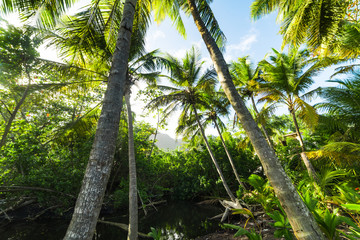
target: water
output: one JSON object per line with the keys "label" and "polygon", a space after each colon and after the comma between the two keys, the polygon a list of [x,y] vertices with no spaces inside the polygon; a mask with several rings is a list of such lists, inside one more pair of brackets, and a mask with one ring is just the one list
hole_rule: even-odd
{"label": "water", "polygon": [[[198,236],[204,235],[208,233],[216,231],[219,222],[206,219],[221,213],[222,208],[206,205],[198,205],[187,202],[171,202],[165,205],[157,207],[158,211],[152,210],[148,207],[149,212],[147,216],[143,216],[143,212],[139,211],[140,217],[139,231],[148,234],[151,226],[161,232],[165,239],[173,240],[180,239],[193,239]],[[68,221],[60,220],[46,220],[48,221],[25,222],[10,224],[0,230],[0,240],[60,240],[65,234],[68,225]],[[126,239],[127,234],[123,229],[102,223],[98,223],[94,240],[113,240]],[[127,223],[127,217],[111,216],[103,220],[123,223]]]}

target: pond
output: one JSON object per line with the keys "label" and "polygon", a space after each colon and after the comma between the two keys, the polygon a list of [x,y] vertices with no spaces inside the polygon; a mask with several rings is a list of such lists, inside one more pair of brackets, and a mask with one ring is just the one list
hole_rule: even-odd
{"label": "pond", "polygon": [[[157,210],[150,210],[145,217],[142,211],[139,211],[139,231],[148,234],[151,226],[161,232],[165,239],[173,240],[180,239],[193,239],[198,236],[201,236],[218,230],[218,220],[212,221],[207,219],[221,213],[222,209],[219,207],[211,205],[199,205],[187,202],[170,202],[165,205],[157,207]],[[0,240],[60,240],[65,234],[68,225],[68,221],[60,220],[44,220],[33,222],[20,222],[8,225],[0,230]],[[127,233],[120,228],[105,224],[98,223],[94,240],[99,240],[126,239]],[[114,222],[127,223],[127,217],[120,214],[105,217],[104,220]]]}

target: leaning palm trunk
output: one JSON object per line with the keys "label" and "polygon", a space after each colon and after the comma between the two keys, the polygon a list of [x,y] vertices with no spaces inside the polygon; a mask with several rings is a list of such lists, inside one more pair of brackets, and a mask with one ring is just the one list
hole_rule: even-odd
{"label": "leaning palm trunk", "polygon": [[325,239],[319,227],[316,223],[313,217],[299,195],[291,181],[284,171],[273,150],[266,141],[260,130],[249,112],[237,91],[233,82],[225,60],[215,41],[209,32],[200,16],[194,0],[187,0],[191,14],[198,29],[206,45],[211,57],[218,75],[221,84],[227,97],[237,114],[247,134],[253,145],[256,152],[259,157],[264,169],[264,171],[270,182],[282,206],[286,213],[295,235],[298,239],[315,240],[323,240]]}
{"label": "leaning palm trunk", "polygon": [[245,185],[243,183],[240,179],[239,175],[237,171],[231,156],[226,145],[221,133],[220,129],[216,121],[216,119],[213,119],[213,121],[215,125],[221,140],[224,148],[227,155],[232,168],[235,176],[239,184],[245,189],[246,189]]}
{"label": "leaning palm trunk", "polygon": [[128,235],[127,240],[134,240],[138,239],[138,208],[137,191],[136,168],[136,163],[134,145],[133,121],[132,116],[130,98],[130,94],[128,92],[125,97],[127,107],[128,121],[128,135],[129,157],[129,222]]}
{"label": "leaning palm trunk", "polygon": [[0,143],[0,149],[5,145],[7,136],[9,134],[12,123],[15,118],[17,114],[17,113],[24,102],[29,92],[30,88],[31,79],[29,75],[28,74],[29,81],[27,86],[25,90],[22,95],[22,96],[20,100],[16,105],[14,110],[11,114],[9,119],[7,123],[3,134]]}
{"label": "leaning palm trunk", "polygon": [[203,128],[199,120],[199,118],[196,110],[194,107],[194,112],[196,120],[203,138],[208,151],[213,162],[220,177],[222,181],[224,187],[231,200],[235,203],[237,202],[236,198],[235,197],[228,186],[221,170],[213,153],[208,142]]}
{"label": "leaning palm trunk", "polygon": [[[274,149],[273,145],[269,136],[265,127],[265,124],[261,120],[260,118],[260,122],[262,130],[268,143],[272,149]],[[256,113],[257,117],[260,117],[260,115],[256,106],[255,101],[253,96],[251,94],[251,99],[255,113]]]}
{"label": "leaning palm trunk", "polygon": [[298,139],[300,143],[301,149],[302,151],[300,155],[305,165],[307,170],[310,177],[317,182],[318,180],[317,175],[315,171],[313,166],[305,153],[306,151],[301,134],[299,128],[295,113],[294,111],[290,111],[290,112],[292,116]]}
{"label": "leaning palm trunk", "polygon": [[111,170],[116,146],[116,142],[118,131],[126,78],[131,36],[135,10],[137,0],[126,0],[124,7],[122,20],[115,49],[106,92],[104,98],[103,105],[87,167],[71,221],[64,239],[68,240],[72,239],[91,240],[93,236],[102,204],[105,191]]}

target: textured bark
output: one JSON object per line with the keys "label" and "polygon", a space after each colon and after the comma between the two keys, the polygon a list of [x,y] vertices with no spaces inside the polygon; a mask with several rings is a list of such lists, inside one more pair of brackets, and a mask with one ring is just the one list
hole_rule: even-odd
{"label": "textured bark", "polygon": [[305,165],[307,170],[310,177],[316,181],[318,181],[317,175],[315,170],[313,166],[310,161],[306,155],[306,149],[304,145],[303,141],[299,128],[295,113],[294,111],[290,111],[290,113],[292,116],[298,139],[298,140],[300,143],[301,149],[302,151],[300,155]]}
{"label": "textured bark", "polygon": [[197,123],[200,129],[200,131],[205,142],[206,147],[214,164],[219,175],[222,181],[224,187],[231,200],[234,202],[237,202],[237,200],[233,194],[228,186],[226,181],[221,170],[213,153],[208,142],[203,128],[199,120],[199,118],[196,110],[194,107],[194,112]]}
{"label": "textured bark", "polygon": [[84,239],[91,240],[93,236],[103,200],[103,198],[110,173],[114,156],[118,131],[126,78],[131,36],[134,16],[137,0],[126,0],[124,7],[123,15],[114,53],[106,92],[104,98],[103,105],[96,132],[94,141],[85,173],[72,218],[64,239],[68,240],[73,239]]}
{"label": "textured bark", "polygon": [[253,145],[256,152],[259,157],[264,169],[264,171],[270,182],[280,202],[288,217],[290,223],[294,231],[295,236],[299,239],[314,240],[321,240],[325,239],[319,227],[316,223],[313,217],[300,197],[294,186],[289,178],[285,173],[274,152],[266,141],[260,130],[249,112],[236,89],[232,79],[225,60],[220,50],[202,20],[195,4],[195,0],[187,0],[191,14],[198,29],[206,45],[211,57],[218,75],[221,85],[225,93],[238,116],[247,134]]}
{"label": "textured bark", "polygon": [[[274,149],[273,145],[269,136],[266,130],[264,123],[260,120],[261,127],[267,141],[271,148]],[[251,96],[251,100],[253,105],[254,110],[257,116],[259,117],[260,115],[256,106],[256,104],[253,96]]]}
{"label": "textured bark", "polygon": [[245,186],[240,179],[239,175],[237,171],[231,156],[226,145],[221,133],[220,129],[215,119],[213,121],[218,132],[224,148],[230,163],[233,170],[235,176],[239,184],[245,189],[247,188]]}
{"label": "textured bark", "polygon": [[[11,114],[6,125],[5,129],[0,142],[0,149],[5,145],[7,136],[9,134],[12,123],[15,118],[17,113],[24,102],[29,92],[30,86],[31,81],[30,76],[28,76],[29,80],[28,84],[25,90],[22,95],[21,99],[20,100],[16,105],[14,110]],[[5,121],[5,118],[4,119]]]}
{"label": "textured bark", "polygon": [[128,136],[129,158],[129,222],[128,235],[127,240],[138,240],[138,210],[137,189],[136,168],[136,164],[134,144],[133,121],[131,108],[130,97],[129,93],[125,95],[127,108],[128,120]]}

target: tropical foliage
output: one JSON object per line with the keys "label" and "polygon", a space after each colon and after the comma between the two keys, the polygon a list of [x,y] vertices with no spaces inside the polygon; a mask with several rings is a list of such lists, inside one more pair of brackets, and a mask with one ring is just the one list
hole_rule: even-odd
{"label": "tropical foliage", "polygon": [[[282,25],[283,45],[291,44],[287,51],[281,52],[274,49],[272,55],[253,66],[249,56],[242,57],[228,65],[223,55],[226,39],[210,6],[212,1],[196,0],[137,1],[133,0],[115,1],[100,0],[92,2],[73,15],[63,15],[75,1],[46,2],[2,1],[1,11],[6,13],[18,10],[22,18],[38,25],[18,28],[4,23],[0,29],[0,224],[9,224],[18,217],[16,210],[29,209],[26,220],[58,216],[70,216],[75,208],[72,221],[65,239],[72,239],[78,231],[92,238],[101,209],[112,211],[132,208],[130,215],[137,218],[139,203],[145,214],[157,202],[168,200],[219,202],[226,208],[221,220],[228,218],[230,223],[221,226],[235,230],[235,236],[245,235],[250,239],[262,239],[271,234],[277,238],[294,239],[305,239],[298,229],[304,229],[316,239],[360,239],[360,199],[359,195],[360,153],[360,75],[355,64],[341,67],[342,79],[328,81],[337,85],[310,90],[316,76],[328,66],[359,55],[358,1],[321,1],[299,0],[289,1],[257,0],[252,3],[251,15],[256,18],[277,10]],[[145,51],[145,38],[151,19],[152,13],[159,23],[169,16],[182,36],[186,34],[182,17],[191,15],[206,44],[214,64],[205,69],[199,51],[193,46],[182,59],[158,50]],[[176,148],[166,151],[156,144],[159,127],[164,127],[178,113],[177,134],[184,142]],[[138,81],[143,81],[139,94],[141,105],[149,111],[157,111],[158,121],[156,128],[148,123],[138,120],[136,114],[131,111],[130,94]],[[62,63],[40,59],[37,48],[45,42],[59,51]],[[138,239],[137,221],[129,221],[129,239]],[[162,240],[162,232],[151,227],[149,236]],[[274,110],[281,104],[287,108],[288,114],[276,115]],[[303,206],[299,216],[294,216],[289,206]],[[229,123],[233,113],[232,106],[240,120]],[[310,225],[300,223],[297,218],[306,216]],[[124,95],[126,99],[128,112],[122,112]],[[320,103],[312,104],[314,97],[321,97]],[[214,136],[208,133],[211,128],[217,132]],[[263,232],[264,227],[271,229],[270,233]],[[250,104],[252,114],[246,109]],[[304,43],[303,50],[297,48]]]}

